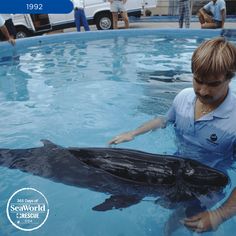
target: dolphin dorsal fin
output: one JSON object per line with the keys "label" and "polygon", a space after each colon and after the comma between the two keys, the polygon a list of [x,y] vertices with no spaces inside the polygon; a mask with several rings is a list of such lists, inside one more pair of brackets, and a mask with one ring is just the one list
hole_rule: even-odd
{"label": "dolphin dorsal fin", "polygon": [[56,147],[58,146],[49,140],[45,139],[44,139],[39,140],[43,143],[44,147]]}

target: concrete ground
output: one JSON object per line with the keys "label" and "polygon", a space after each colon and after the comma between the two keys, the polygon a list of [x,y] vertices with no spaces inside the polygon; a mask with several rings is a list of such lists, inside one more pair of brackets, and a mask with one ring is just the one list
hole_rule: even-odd
{"label": "concrete ground", "polygon": [[[146,28],[172,28],[177,29],[178,27],[178,22],[167,22],[140,22],[136,21],[138,22],[132,22],[130,23],[130,27],[131,29]],[[230,22],[226,22],[224,28],[232,28],[236,30],[236,18],[234,23],[233,21]],[[76,31],[76,28],[69,28],[63,30],[51,32],[50,34],[53,33],[71,32]],[[195,22],[191,22],[190,27],[190,29],[200,29],[200,26],[199,22],[193,21]],[[97,29],[95,25],[90,25],[91,31],[96,31]],[[123,22],[119,22],[119,28],[122,29],[124,28],[124,24]],[[81,31],[83,31],[83,27],[81,27]]]}
{"label": "concrete ground", "polygon": [[[140,23],[136,22],[137,23],[132,23],[130,24],[130,28],[178,28],[178,23],[177,21],[175,22],[144,22]],[[236,29],[236,19],[235,22],[226,22],[224,28],[232,28]],[[200,29],[200,23],[198,22],[192,22],[191,21],[190,28],[196,29]]]}

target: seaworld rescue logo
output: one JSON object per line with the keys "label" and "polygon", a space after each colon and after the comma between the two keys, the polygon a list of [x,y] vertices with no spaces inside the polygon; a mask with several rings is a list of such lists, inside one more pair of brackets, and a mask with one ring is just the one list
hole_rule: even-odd
{"label": "seaworld rescue logo", "polygon": [[46,221],[48,217],[49,213],[49,207],[48,202],[45,196],[39,191],[33,188],[22,188],[12,194],[8,201],[6,210],[7,216],[12,225],[18,229],[25,231],[32,231],[37,229],[41,227]]}
{"label": "seaworld rescue logo", "polygon": [[217,145],[220,143],[217,142],[218,138],[216,134],[214,132],[213,135],[212,133],[208,139],[207,137],[207,141],[213,144]]}

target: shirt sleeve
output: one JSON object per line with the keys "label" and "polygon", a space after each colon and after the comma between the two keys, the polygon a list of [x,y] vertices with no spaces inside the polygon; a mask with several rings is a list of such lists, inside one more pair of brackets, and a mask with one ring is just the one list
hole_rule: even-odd
{"label": "shirt sleeve", "polygon": [[167,122],[174,123],[175,121],[176,114],[175,103],[175,99],[177,98],[175,98],[171,106],[167,112],[166,116]]}
{"label": "shirt sleeve", "polygon": [[221,1],[219,5],[220,5],[220,10],[226,9],[226,6],[224,1]]}
{"label": "shirt sleeve", "polygon": [[205,11],[210,11],[211,2],[210,2],[202,7],[204,8],[203,9],[207,10]]}
{"label": "shirt sleeve", "polygon": [[5,23],[5,21],[1,15],[0,16],[0,27],[2,27]]}
{"label": "shirt sleeve", "polygon": [[177,111],[178,111],[184,107],[185,107],[186,102],[191,101],[194,99],[194,93],[192,88],[187,88],[185,89],[184,89],[177,94],[174,99],[172,105],[168,111],[166,115],[167,122],[175,123],[176,121]]}

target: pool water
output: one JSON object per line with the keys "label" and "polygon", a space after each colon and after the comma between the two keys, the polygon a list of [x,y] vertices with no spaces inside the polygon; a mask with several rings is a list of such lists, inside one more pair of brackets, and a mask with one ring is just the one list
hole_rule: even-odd
{"label": "pool water", "polygon": [[[184,88],[191,87],[192,81],[190,61],[193,50],[205,39],[217,36],[218,31],[206,31],[205,36],[199,31],[190,34],[188,30],[171,34],[171,31],[154,31],[139,31],[128,33],[121,31],[113,33],[109,32],[101,34],[85,33],[79,34],[75,33],[65,36],[37,37],[33,39],[19,40],[17,47],[13,49],[7,45],[2,45],[0,59],[0,112],[1,116],[0,143],[0,148],[25,148],[41,146],[40,139],[47,139],[61,146],[94,147],[105,147],[112,137],[122,132],[135,128],[145,121],[159,115],[164,115],[176,94]],[[92,211],[93,207],[103,202],[109,195],[80,188],[65,185],[15,170],[10,170],[0,166],[0,211],[0,235],[12,235],[19,236],[27,234],[13,227],[5,215],[7,201],[13,192],[24,187],[31,187],[39,190],[47,197],[50,208],[50,213],[47,221],[40,229],[26,233],[30,235],[91,236],[148,236],[164,235],[164,229],[167,221],[175,210],[166,208],[154,203],[154,198],[146,198],[140,203],[124,209],[101,212]],[[125,143],[118,146],[156,153],[173,154],[176,150],[173,127],[149,133],[138,137],[133,142]],[[233,218],[221,225],[218,231],[204,235],[232,235],[235,228],[235,219]],[[236,175],[233,170],[229,172],[232,183],[227,188],[226,197],[235,185]],[[171,235],[193,235],[186,228],[181,227]],[[233,92],[236,93],[236,83],[232,81]]]}

